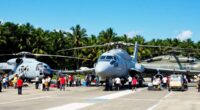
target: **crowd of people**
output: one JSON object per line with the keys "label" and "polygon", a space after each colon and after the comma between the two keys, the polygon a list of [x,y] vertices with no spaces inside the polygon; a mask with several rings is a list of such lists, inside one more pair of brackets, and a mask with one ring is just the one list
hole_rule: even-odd
{"label": "crowd of people", "polygon": [[[43,91],[49,91],[51,86],[54,87],[56,87],[62,91],[65,91],[65,87],[70,87],[81,86],[83,82],[85,82],[85,86],[91,86],[91,82],[95,81],[95,85],[99,85],[97,83],[99,78],[95,77],[91,75],[86,75],[84,81],[81,81],[81,79],[79,75],[59,75],[56,80],[53,81],[52,82],[52,77],[48,76],[44,76],[42,79],[38,76],[33,80],[32,80],[35,84],[35,89],[39,89]],[[24,85],[24,81],[25,79],[21,76],[19,76],[16,74],[15,73],[13,79],[9,81],[9,78],[7,74],[0,74],[0,92],[2,92],[2,89],[7,89],[7,88],[12,86],[14,89],[18,89],[18,94],[21,95],[22,93],[22,88]],[[55,82],[56,81],[56,84]]]}
{"label": "crowd of people", "polygon": [[[105,91],[112,91],[113,89],[113,85],[115,88],[115,90],[120,91],[121,87],[123,86],[126,81],[122,78],[121,79],[118,77],[117,77],[113,79],[111,78],[107,78],[106,80]],[[135,76],[133,77],[129,76],[128,79],[128,83],[129,89],[133,90],[131,91],[136,91],[136,90],[139,85],[139,81],[144,79],[138,79],[140,78]]]}
{"label": "crowd of people", "polygon": [[[49,91],[51,86],[53,87],[57,87],[61,91],[65,91],[65,88],[68,87],[80,86],[83,84],[83,80],[82,82],[81,79],[79,75],[73,76],[75,75],[59,75],[56,80],[56,83],[52,83],[52,77],[48,76],[43,77],[41,81],[38,75],[34,80],[35,84],[35,89],[40,89],[43,91]],[[117,91],[121,90],[122,88],[122,87],[126,81],[124,79],[117,77],[115,78],[106,78],[105,87],[105,91],[112,91],[114,86]],[[152,83],[159,86],[159,87],[166,88],[169,86],[169,77],[167,76],[163,76],[165,77],[152,77]],[[13,80],[12,79],[12,84],[13,88],[18,89],[18,94],[21,95],[22,93],[23,81],[24,83],[23,77],[21,77],[16,74],[15,73]],[[129,76],[128,79],[128,86],[132,91],[136,91],[136,90],[139,85],[139,84],[144,80],[140,78],[135,76],[133,77]],[[85,86],[91,86],[91,82],[94,82],[96,86],[98,86],[100,82],[99,81],[99,77],[90,75],[88,75],[90,74],[86,75],[84,80]],[[7,89],[9,84],[9,80],[8,75],[0,75],[0,92],[2,92],[2,89]],[[198,88],[199,93],[200,91],[200,76],[197,78],[199,79],[197,82]],[[187,81],[187,78],[184,77],[185,80],[183,81]]]}
{"label": "crowd of people", "polygon": [[[21,77],[16,74],[15,73],[13,80],[12,81],[12,86],[16,89],[18,89],[18,94],[21,95],[22,93],[23,81]],[[0,75],[0,92],[2,92],[2,89],[6,89],[10,86],[8,85],[11,85],[9,82],[9,79],[7,74],[3,74],[5,75]]]}

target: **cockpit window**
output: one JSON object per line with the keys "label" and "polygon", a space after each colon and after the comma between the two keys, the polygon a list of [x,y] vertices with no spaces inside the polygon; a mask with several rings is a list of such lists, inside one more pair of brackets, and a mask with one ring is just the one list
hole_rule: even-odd
{"label": "cockpit window", "polygon": [[107,56],[102,56],[101,55],[100,60],[104,60],[106,57]]}
{"label": "cockpit window", "polygon": [[116,61],[117,59],[117,57],[115,56],[101,56],[98,61],[109,61],[113,60]]}
{"label": "cockpit window", "polygon": [[107,55],[106,60],[110,60],[113,59],[113,56],[108,56]]}
{"label": "cockpit window", "polygon": [[36,66],[36,71],[43,69],[48,69],[47,65],[42,65],[44,64],[40,63]]}
{"label": "cockpit window", "polygon": [[48,66],[44,65],[44,68],[47,69],[47,67]]}
{"label": "cockpit window", "polygon": [[117,60],[116,56],[112,57],[115,59],[113,60]]}
{"label": "cockpit window", "polygon": [[42,64],[41,63],[36,66],[36,71],[40,70],[42,68]]}

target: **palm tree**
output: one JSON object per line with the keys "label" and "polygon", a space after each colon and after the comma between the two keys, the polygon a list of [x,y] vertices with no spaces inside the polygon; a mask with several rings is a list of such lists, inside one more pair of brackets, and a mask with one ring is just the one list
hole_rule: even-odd
{"label": "palm tree", "polygon": [[17,33],[18,31],[18,37],[17,35],[18,39],[18,47],[20,50],[21,51],[32,51],[32,46],[31,41],[34,29],[35,28],[31,25],[29,24],[31,23],[26,23],[28,24],[23,25],[25,24],[19,26],[18,29]]}
{"label": "palm tree", "polygon": [[104,32],[104,30],[99,33],[99,43],[101,44],[108,43],[112,42],[114,38],[117,34],[114,32],[112,28],[110,28],[106,29]]}
{"label": "palm tree", "polygon": [[[76,27],[72,27],[69,29],[73,32],[72,33],[68,32],[67,35],[71,38],[73,46],[74,47],[79,47],[85,45],[83,43],[83,39],[87,36],[86,31],[86,29],[85,28],[81,28],[81,26],[79,25],[74,26]],[[74,56],[83,57],[83,54],[78,51],[80,50],[76,50],[75,52],[74,50]],[[80,68],[79,67],[79,63],[80,63],[78,59],[76,69]]]}
{"label": "palm tree", "polygon": [[48,42],[48,39],[45,32],[40,28],[36,28],[38,29],[33,30],[32,38],[31,39],[32,49],[32,53],[36,53],[41,54],[47,53],[47,46],[46,46]]}
{"label": "palm tree", "polygon": [[[115,37],[116,37],[117,34],[114,32],[112,28],[110,28],[106,29],[104,32],[104,30],[99,33],[98,40],[98,44],[103,44],[113,42]],[[103,52],[107,51],[112,47],[106,47],[105,51],[104,49]]]}

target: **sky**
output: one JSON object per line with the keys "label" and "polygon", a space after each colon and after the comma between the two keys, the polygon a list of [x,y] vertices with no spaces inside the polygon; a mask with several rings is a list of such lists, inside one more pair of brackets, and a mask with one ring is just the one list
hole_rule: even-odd
{"label": "sky", "polygon": [[130,38],[131,37],[138,34],[141,35],[148,41],[154,38],[156,39],[177,38],[183,40],[190,38],[195,42],[200,41],[200,0],[0,0],[0,20],[4,22],[8,21],[21,24],[29,22],[36,27],[40,27],[46,30],[60,30],[69,31],[71,27],[80,24],[82,27],[87,29],[87,34],[89,35],[93,34],[98,35],[100,31],[104,30],[110,27],[119,35],[127,34]]}

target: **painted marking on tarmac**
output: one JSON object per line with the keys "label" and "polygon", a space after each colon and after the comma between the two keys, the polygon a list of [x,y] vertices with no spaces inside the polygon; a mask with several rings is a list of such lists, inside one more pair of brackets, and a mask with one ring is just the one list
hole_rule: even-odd
{"label": "painted marking on tarmac", "polygon": [[113,99],[121,97],[127,95],[137,92],[139,92],[147,88],[142,88],[144,89],[137,89],[137,91],[133,91],[129,90],[121,91],[111,94],[98,97],[94,98],[93,98],[89,101],[86,103],[71,103],[66,105],[50,108],[45,110],[63,110],[61,109],[66,110],[75,110],[83,108],[89,106],[96,104],[103,101],[103,100],[105,101],[107,99]]}
{"label": "painted marking on tarmac", "polygon": [[75,110],[80,109],[85,107],[90,106],[96,103],[72,103],[70,104],[69,104],[61,106],[48,109],[45,110]]}
{"label": "painted marking on tarmac", "polygon": [[172,92],[168,93],[168,94],[164,96],[164,98],[168,98],[173,92]]}
{"label": "painted marking on tarmac", "polygon": [[20,100],[15,100],[13,101],[0,103],[0,105],[13,103],[20,102],[22,102],[27,101],[40,99],[50,97],[48,96],[44,96],[40,97],[32,98]]}
{"label": "painted marking on tarmac", "polygon": [[170,96],[173,92],[169,92],[169,93],[159,100],[158,103],[157,103],[146,110],[152,110],[156,108],[163,100],[164,99],[165,99]]}
{"label": "painted marking on tarmac", "polygon": [[111,94],[98,97],[94,98],[95,99],[114,99],[127,95],[137,92],[139,92],[147,88],[141,88],[143,89],[138,89],[135,91],[129,90],[121,91]]}

